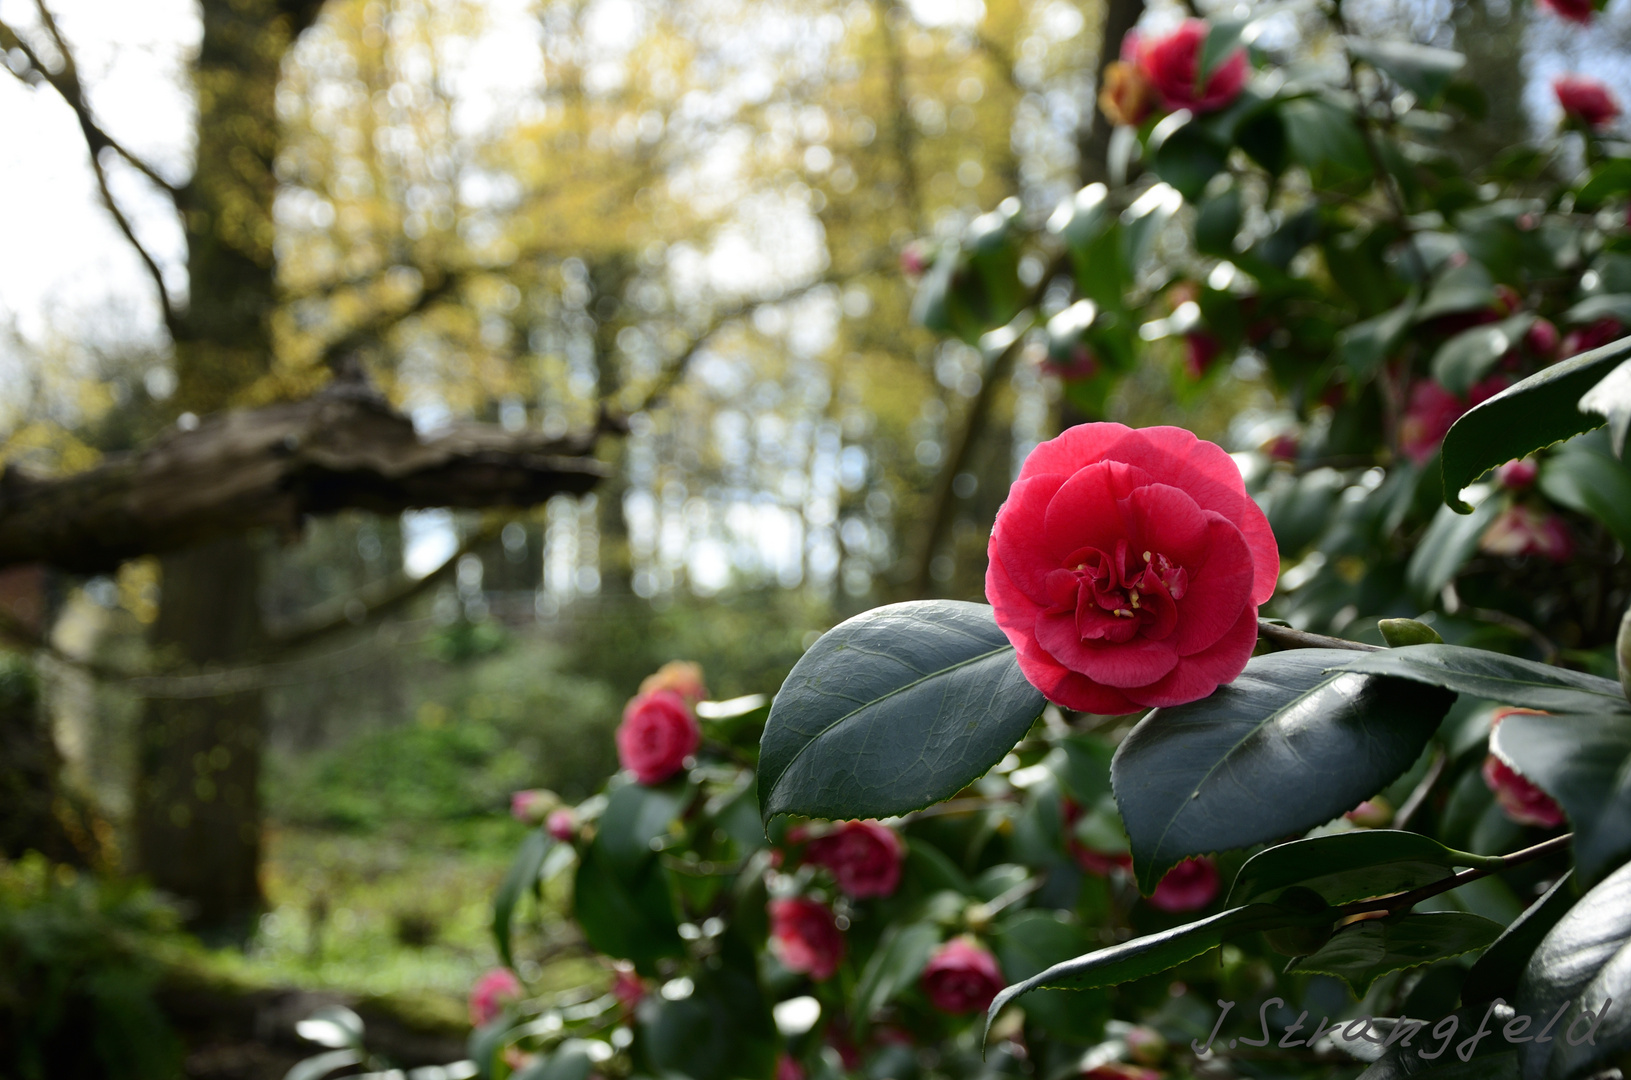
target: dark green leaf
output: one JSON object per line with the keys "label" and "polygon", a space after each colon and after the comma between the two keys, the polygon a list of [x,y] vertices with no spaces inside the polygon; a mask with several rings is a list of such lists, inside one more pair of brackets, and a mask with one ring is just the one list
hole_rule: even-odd
{"label": "dark green leaf", "polygon": [[322,1053],[298,1062],[284,1074],[283,1080],[317,1080],[338,1069],[359,1063],[363,1058],[356,1050],[343,1049]]}
{"label": "dark green leaf", "polygon": [[1574,305],[1563,314],[1563,321],[1568,324],[1579,325],[1592,323],[1605,318],[1613,319],[1627,325],[1631,325],[1631,294],[1619,293],[1609,293],[1590,296]]}
{"label": "dark green leaf", "polygon": [[1238,187],[1232,184],[1220,193],[1203,201],[1200,205],[1194,228],[1196,249],[1204,253],[1229,259],[1234,255],[1233,243],[1243,221],[1243,197]]}
{"label": "dark green leaf", "polygon": [[1573,851],[1577,874],[1583,886],[1589,886],[1631,856],[1631,715],[1623,712],[1612,714],[1509,714],[1491,735],[1491,749],[1560,803],[1574,829]]}
{"label": "dark green leaf", "polygon": [[684,950],[668,879],[656,857],[650,857],[632,876],[616,872],[598,841],[585,850],[575,875],[573,912],[590,946],[598,952],[633,962],[646,970],[660,957],[682,955]]}
{"label": "dark green leaf", "polygon": [[1624,361],[1581,398],[1578,408],[1584,413],[1596,413],[1606,418],[1611,435],[1614,453],[1623,458],[1628,430],[1631,426],[1631,360]]}
{"label": "dark green leaf", "polygon": [[1418,324],[1443,315],[1486,309],[1495,302],[1494,283],[1488,270],[1478,261],[1469,260],[1449,267],[1442,272],[1429,291],[1417,311],[1416,317]]}
{"label": "dark green leaf", "polygon": [[[1398,681],[1329,671],[1354,655],[1346,651],[1311,649],[1259,656],[1250,660],[1241,676],[1198,702],[1153,711],[1120,743],[1111,766],[1115,793],[1128,832],[1140,888],[1149,893],[1167,870],[1185,857],[1271,841],[1324,823],[1375,794],[1411,766],[1454,699],[1449,694],[1424,694]],[[1294,776],[1308,777],[1308,783],[1287,783]]]}
{"label": "dark green leaf", "polygon": [[693,798],[695,789],[686,780],[676,780],[657,786],[648,786],[635,782],[629,782],[611,792],[607,806],[601,817],[596,835],[596,843],[604,853],[611,867],[618,873],[631,873],[651,857],[654,843],[667,834],[669,828]]}
{"label": "dark green leaf", "polygon": [[1582,396],[1631,355],[1631,337],[1545,368],[1471,409],[1457,421],[1445,438],[1442,451],[1444,501],[1466,513],[1458,493],[1487,470],[1603,424],[1601,415],[1580,412],[1578,404]]}
{"label": "dark green leaf", "polygon": [[1412,554],[1406,570],[1406,581],[1418,601],[1430,604],[1444,586],[1454,578],[1477,551],[1480,538],[1503,509],[1504,499],[1491,496],[1484,499],[1470,514],[1462,515],[1447,506],[1438,509],[1421,541]]}
{"label": "dark green leaf", "polygon": [[593,1064],[585,1040],[569,1039],[563,1042],[552,1052],[537,1057],[523,1069],[513,1075],[512,1080],[588,1080]]}
{"label": "dark green leaf", "polygon": [[1310,97],[1286,101],[1279,110],[1285,133],[1287,145],[1295,161],[1313,171],[1323,167],[1351,175],[1369,172],[1372,166],[1362,138],[1350,111],[1323,99]]}
{"label": "dark green leaf", "polygon": [[1578,212],[1594,212],[1606,200],[1631,190],[1631,159],[1615,157],[1605,159],[1595,166],[1587,182],[1576,192],[1575,207]]}
{"label": "dark green leaf", "polygon": [[1083,807],[1091,807],[1102,798],[1111,794],[1110,767],[1113,750],[1100,739],[1085,735],[1067,737],[1061,744],[1065,759],[1064,766],[1058,772],[1067,794]]}
{"label": "dark green leaf", "polygon": [[1631,469],[1609,452],[1606,439],[1598,440],[1599,433],[1595,432],[1573,440],[1543,462],[1539,478],[1539,489],[1553,502],[1601,521],[1626,550],[1631,550]]}
{"label": "dark green leaf", "polygon": [[1454,912],[1430,912],[1365,920],[1342,928],[1318,951],[1292,961],[1286,970],[1319,972],[1344,978],[1361,998],[1374,980],[1388,972],[1421,965],[1486,947],[1502,933],[1500,924],[1476,915]]}
{"label": "dark green leaf", "polygon": [[1338,334],[1337,358],[1358,377],[1362,378],[1376,371],[1398,345],[1414,319],[1417,302],[1413,296],[1395,308],[1346,328]]}
{"label": "dark green leaf", "polygon": [[753,975],[727,966],[718,970],[697,971],[692,994],[674,1001],[654,994],[645,999],[637,1015],[641,1035],[640,1046],[651,1067],[643,1075],[680,1075],[698,1080],[728,1080],[739,1077],[764,1077],[773,1073],[776,1036],[768,1005]]}
{"label": "dark green leaf", "polygon": [[852,998],[853,1006],[852,1021],[858,1029],[897,995],[915,982],[941,939],[941,930],[932,923],[912,923],[887,929],[864,967]]}
{"label": "dark green leaf", "polygon": [[1224,169],[1228,149],[1213,140],[1196,124],[1186,123],[1169,131],[1159,124],[1151,141],[1151,162],[1156,175],[1171,185],[1190,202],[1198,202],[1209,181]]}
{"label": "dark green leaf", "polygon": [[1169,184],[1158,183],[1141,195],[1120,217],[1126,266],[1136,268],[1149,253],[1162,229],[1183,205],[1183,196]]}
{"label": "dark green leaf", "polygon": [[492,929],[498,954],[504,966],[513,967],[511,935],[514,912],[522,896],[536,884],[545,857],[557,841],[541,830],[532,830],[523,841],[494,898]]}
{"label": "dark green leaf", "polygon": [[1437,350],[1432,361],[1432,376],[1452,392],[1465,397],[1473,385],[1479,381],[1511,350],[1516,347],[1534,321],[1533,313],[1518,313],[1498,323],[1471,328],[1449,339]]}
{"label": "dark green leaf", "polygon": [[[1518,1048],[1524,1079],[1577,1077],[1631,1048],[1631,1010],[1624,1007],[1631,999],[1631,866],[1623,866],[1584,895],[1561,919],[1541,943],[1523,973],[1515,1003],[1518,1014],[1531,1016],[1534,1029],[1545,1025],[1560,1009],[1564,1010],[1548,1042],[1530,1041]],[[1602,1018],[1590,1042],[1585,1038],[1590,1021],[1581,1015],[1585,1011]],[[1610,999],[1619,1007],[1608,1009]]]}
{"label": "dark green leaf", "polygon": [[760,749],[760,808],[764,820],[786,812],[833,818],[883,817],[904,813],[949,797],[998,763],[1040,715],[1044,698],[1021,675],[1014,652],[988,606],[956,601],[920,601],[882,607],[856,616],[828,632],[799,660],[776,696]]}
{"label": "dark green leaf", "polygon": [[1402,88],[1409,91],[1423,104],[1431,105],[1445,89],[1452,78],[1465,66],[1466,58],[1457,52],[1400,41],[1374,40],[1350,38],[1346,42],[1353,55],[1388,75]]}
{"label": "dark green leaf", "polygon": [[[1020,912],[1006,919],[994,935],[994,946],[1004,978],[1017,981],[1030,978],[1051,967],[1081,954],[1088,946],[1088,940],[1081,927],[1057,912],[1030,910]],[[1025,1003],[1026,1020],[1068,1037],[1081,1035],[1082,1012],[1092,1010],[1097,1003],[1081,991],[1040,990],[1031,992]]]}
{"label": "dark green leaf", "polygon": [[1196,74],[1196,85],[1203,86],[1215,69],[1241,47],[1243,35],[1252,21],[1250,18],[1226,18],[1212,21],[1199,58]]}
{"label": "dark green leaf", "polygon": [[1404,618],[1379,619],[1377,626],[1386,645],[1391,648],[1423,644],[1444,644],[1443,638],[1431,626],[1417,620]]}
{"label": "dark green leaf", "polygon": [[1556,881],[1540,900],[1530,905],[1479,958],[1468,972],[1463,984],[1462,999],[1466,1005],[1481,1004],[1500,998],[1511,998],[1516,992],[1521,975],[1538,945],[1577,900],[1578,892],[1572,871]]}
{"label": "dark green leaf", "polygon": [[1513,706],[1550,710],[1583,712],[1626,711],[1627,706],[1618,683],[1600,677],[1477,649],[1445,644],[1414,646],[1345,657],[1339,670],[1394,676]]}
{"label": "dark green leaf", "polygon": [[[1423,1028],[1403,1036],[1356,1079],[1366,1080],[1519,1080],[1517,1050],[1500,1037],[1500,1029],[1515,1016],[1512,1006],[1502,1004],[1492,1006],[1482,1005],[1460,1009],[1453,1012],[1455,1030],[1449,1042],[1430,1033],[1440,1017],[1414,1017],[1427,1022]],[[1466,1061],[1461,1060],[1458,1049],[1481,1025],[1488,1034],[1476,1041]]]}
{"label": "dark green leaf", "polygon": [[1457,867],[1500,865],[1498,861],[1449,849],[1427,836],[1407,831],[1364,829],[1279,844],[1255,855],[1240,869],[1228,898],[1231,906],[1271,901],[1284,889],[1296,884],[1313,890],[1334,906],[1366,898],[1408,890],[1452,876]]}

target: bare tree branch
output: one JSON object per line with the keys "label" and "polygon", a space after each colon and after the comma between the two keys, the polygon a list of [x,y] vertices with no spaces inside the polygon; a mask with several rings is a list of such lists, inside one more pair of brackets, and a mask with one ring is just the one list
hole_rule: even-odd
{"label": "bare tree branch", "polygon": [[182,549],[219,536],[263,526],[295,531],[304,516],[357,508],[388,514],[421,507],[483,508],[536,505],[559,493],[585,493],[607,475],[607,466],[591,458],[595,432],[551,440],[536,432],[509,432],[492,425],[463,424],[423,436],[372,392],[342,379],[309,400],[215,414],[190,431],[174,429],[141,451],[113,456],[94,468],[66,477],[42,478],[9,466],[0,476],[0,566],[37,561],[84,573],[105,570],[132,556]]}

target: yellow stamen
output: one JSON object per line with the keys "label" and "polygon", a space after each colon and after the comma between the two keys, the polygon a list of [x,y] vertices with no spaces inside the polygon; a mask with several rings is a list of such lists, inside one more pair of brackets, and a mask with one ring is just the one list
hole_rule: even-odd
{"label": "yellow stamen", "polygon": [[1143,562],[1144,561],[1148,563],[1152,561],[1152,556],[1150,551],[1147,550],[1142,553]]}
{"label": "yellow stamen", "polygon": [[1114,610],[1113,614],[1118,617],[1133,618],[1133,611],[1123,608]]}

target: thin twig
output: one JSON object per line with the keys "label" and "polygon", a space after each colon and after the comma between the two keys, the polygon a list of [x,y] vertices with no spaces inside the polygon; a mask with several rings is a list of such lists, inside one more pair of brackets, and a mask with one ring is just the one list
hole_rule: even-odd
{"label": "thin twig", "polygon": [[1409,909],[1417,903],[1474,881],[1549,855],[1568,847],[1572,840],[1572,833],[1566,833],[1525,849],[1503,856],[1492,858],[1489,865],[1467,869],[1449,877],[1409,891],[1385,897],[1359,901],[1335,908],[1336,914],[1343,917],[1377,911],[1395,912]]}
{"label": "thin twig", "polygon": [[1260,617],[1258,621],[1258,636],[1283,649],[1325,648],[1358,651],[1383,651],[1382,647],[1365,643],[1302,631],[1275,623]]}

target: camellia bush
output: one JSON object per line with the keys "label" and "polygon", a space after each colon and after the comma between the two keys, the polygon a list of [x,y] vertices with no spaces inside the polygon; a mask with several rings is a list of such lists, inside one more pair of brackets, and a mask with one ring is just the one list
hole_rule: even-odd
{"label": "camellia bush", "polygon": [[[1631,157],[1611,133],[1620,106],[1603,86],[1574,75],[1556,79],[1557,134],[1481,162],[1457,157],[1455,134],[1479,121],[1482,101],[1454,51],[1354,37],[1335,8],[1314,63],[1273,52],[1251,17],[1132,36],[1106,75],[1100,107],[1116,126],[1110,184],[1091,184],[1054,209],[1004,204],[936,253],[910,249],[922,323],[982,349],[990,369],[1027,353],[1056,375],[1081,422],[1030,453],[991,528],[984,604],[935,599],[880,607],[833,628],[805,653],[774,697],[710,702],[695,667],[670,664],[639,689],[616,736],[623,771],[576,808],[540,791],[518,795],[515,813],[535,824],[495,902],[495,936],[505,964],[473,992],[470,1071],[493,1077],[887,1078],[1253,1076],[1568,1078],[1618,1074],[1631,1060],[1631,513],[1631,476],[1621,459],[1631,414]],[[1176,427],[1133,428],[1101,420],[1121,379],[1162,359],[1194,386],[1259,371],[1288,410],[1229,451]],[[511,951],[516,912],[545,887],[568,893],[575,940],[605,963],[602,981],[565,995],[532,994]],[[1552,0],[1548,16],[1591,22],[1593,6]]]}

